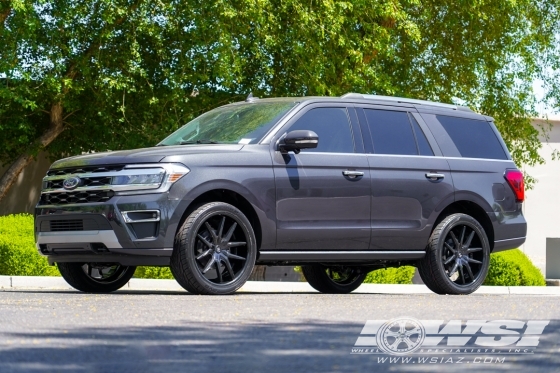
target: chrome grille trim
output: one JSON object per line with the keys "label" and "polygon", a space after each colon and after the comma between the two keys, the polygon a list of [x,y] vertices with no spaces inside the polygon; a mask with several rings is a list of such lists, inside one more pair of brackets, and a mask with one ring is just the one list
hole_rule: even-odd
{"label": "chrome grille trim", "polygon": [[[166,193],[175,182],[191,171],[181,163],[151,163],[149,164],[141,164],[106,166],[91,166],[49,170],[43,181],[43,186],[39,205],[49,205],[98,202],[105,202],[115,195],[129,195],[151,193]],[[155,175],[160,175],[161,183],[143,184],[113,184],[115,178],[132,175]],[[80,182],[77,187],[64,189],[63,181],[72,177],[79,178]],[[168,179],[168,175],[176,175],[172,179]],[[177,174],[182,175],[176,178]]]}
{"label": "chrome grille trim", "polygon": [[[75,188],[71,191],[92,190],[112,190],[116,191],[123,190],[133,190],[156,189],[162,184],[121,185],[111,185],[113,177],[143,174],[165,174],[165,169],[161,167],[149,167],[151,168],[131,169],[124,169],[120,171],[91,173],[83,173],[47,176],[43,180],[43,184],[44,188],[41,193],[54,193],[69,192],[62,187],[62,181],[72,176],[76,176],[85,181],[86,185]],[[55,188],[49,187],[55,185]]]}

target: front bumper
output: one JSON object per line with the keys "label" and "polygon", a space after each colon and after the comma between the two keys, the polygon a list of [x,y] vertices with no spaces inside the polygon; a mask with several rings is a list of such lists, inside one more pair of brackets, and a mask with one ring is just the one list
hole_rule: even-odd
{"label": "front bumper", "polygon": [[168,193],[126,196],[115,196],[105,203],[93,203],[58,205],[37,205],[35,212],[35,235],[38,251],[49,258],[49,262],[116,262],[126,265],[168,265],[172,251],[174,236],[187,203],[186,201],[169,199]]}

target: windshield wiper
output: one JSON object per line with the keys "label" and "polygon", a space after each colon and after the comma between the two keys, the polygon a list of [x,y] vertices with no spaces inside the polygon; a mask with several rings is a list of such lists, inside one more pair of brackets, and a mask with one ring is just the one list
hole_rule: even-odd
{"label": "windshield wiper", "polygon": [[194,144],[219,144],[219,142],[211,140],[201,139],[200,140],[192,141],[183,141],[179,142],[179,145]]}

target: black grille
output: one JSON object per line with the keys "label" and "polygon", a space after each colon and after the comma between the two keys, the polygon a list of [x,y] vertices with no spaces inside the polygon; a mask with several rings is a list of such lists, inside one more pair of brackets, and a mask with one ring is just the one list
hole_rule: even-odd
{"label": "black grille", "polygon": [[75,191],[77,192],[46,193],[41,195],[41,201],[40,201],[42,205],[51,205],[74,204],[86,203],[99,202],[106,202],[114,195],[114,191]]}
{"label": "black grille", "polygon": [[87,218],[85,219],[57,219],[45,220],[41,221],[39,229],[40,232],[50,232],[73,231],[80,231],[99,230],[100,227],[96,220],[91,218]]}
{"label": "black grille", "polygon": [[[80,187],[91,187],[96,186],[111,185],[111,177],[90,177],[88,178],[81,178]],[[63,185],[64,179],[60,179],[58,180],[52,180],[44,182],[43,189],[62,189]]]}
{"label": "black grille", "polygon": [[83,220],[79,219],[80,220],[62,220],[50,221],[50,231],[54,232],[61,231],[83,231]]}
{"label": "black grille", "polygon": [[110,165],[106,166],[96,166],[78,167],[59,169],[52,169],[47,172],[47,176],[65,175],[85,173],[94,173],[116,171],[121,171],[124,167],[124,165]]}

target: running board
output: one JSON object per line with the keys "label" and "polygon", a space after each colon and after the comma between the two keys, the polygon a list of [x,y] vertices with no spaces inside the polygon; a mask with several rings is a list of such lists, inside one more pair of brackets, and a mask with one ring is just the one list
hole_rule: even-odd
{"label": "running board", "polygon": [[335,261],[377,260],[416,260],[425,257],[425,251],[261,251],[258,261],[310,261],[314,262]]}

